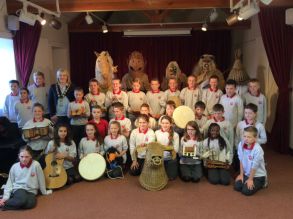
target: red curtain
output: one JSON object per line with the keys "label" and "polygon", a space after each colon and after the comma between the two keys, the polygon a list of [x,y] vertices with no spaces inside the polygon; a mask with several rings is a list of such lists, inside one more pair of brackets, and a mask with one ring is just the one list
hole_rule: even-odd
{"label": "red curtain", "polygon": [[292,59],[293,43],[292,45],[293,33],[293,28],[285,24],[285,8],[261,8],[259,15],[259,21],[262,37],[272,73],[279,90],[279,94],[275,119],[271,134],[270,145],[276,150],[282,153],[288,153],[289,149],[289,135],[290,119],[289,99],[290,91],[289,87],[290,77],[290,70]]}
{"label": "red curtain", "polygon": [[100,52],[104,50],[108,51],[113,59],[114,65],[118,65],[118,77],[122,78],[123,75],[128,72],[127,60],[128,56],[132,51],[136,50],[141,51],[147,61],[145,72],[149,75],[149,78],[156,77],[162,79],[165,74],[165,70],[168,63],[173,60],[177,61],[182,71],[188,75],[191,73],[194,66],[197,62],[202,54],[207,53],[215,55],[217,65],[220,70],[225,71],[229,68],[231,53],[231,36],[230,31],[209,31],[205,32],[199,31],[194,31],[191,36],[157,37],[123,37],[122,33],[109,33],[105,34],[99,33],[70,33],[70,49],[71,71],[71,77],[73,82],[78,85],[87,88],[89,79],[95,76],[95,62],[96,58],[94,51]]}
{"label": "red curtain", "polygon": [[41,26],[38,21],[34,26],[31,26],[25,23],[21,22],[20,23],[20,28],[16,33],[13,39],[15,57],[16,65],[17,70],[23,86],[27,86],[33,67],[35,59],[35,56],[40,36],[41,32]]}

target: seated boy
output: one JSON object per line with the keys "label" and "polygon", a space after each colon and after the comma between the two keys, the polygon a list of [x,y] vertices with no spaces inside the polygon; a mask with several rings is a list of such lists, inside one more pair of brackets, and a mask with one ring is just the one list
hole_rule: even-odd
{"label": "seated boy", "polygon": [[[155,119],[151,117],[150,116],[150,108],[148,104],[145,103],[141,105],[140,110],[140,114],[143,114],[148,116],[149,118],[149,125],[148,123],[150,129],[156,130],[157,126],[157,123]],[[138,127],[138,119],[136,119],[135,122],[135,127]]]}
{"label": "seated boy", "polygon": [[199,127],[201,133],[203,134],[203,130],[204,126],[208,120],[209,119],[205,116],[204,112],[206,107],[204,103],[205,102],[199,101],[197,102],[196,102],[194,106],[195,116],[195,121]]}

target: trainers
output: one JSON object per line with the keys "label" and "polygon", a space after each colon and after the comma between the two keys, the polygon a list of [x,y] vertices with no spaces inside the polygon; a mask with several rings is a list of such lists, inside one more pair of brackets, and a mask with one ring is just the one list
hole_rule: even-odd
{"label": "trainers", "polygon": [[264,182],[263,188],[267,188],[268,186],[268,178],[266,176],[265,180],[265,184]]}

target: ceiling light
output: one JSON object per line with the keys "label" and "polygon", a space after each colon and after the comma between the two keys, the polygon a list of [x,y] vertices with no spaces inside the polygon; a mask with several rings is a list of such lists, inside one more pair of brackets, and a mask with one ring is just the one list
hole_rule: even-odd
{"label": "ceiling light", "polygon": [[271,0],[260,0],[263,4],[268,5],[273,1]]}
{"label": "ceiling light", "polygon": [[210,22],[214,22],[218,17],[218,13],[216,9],[214,9],[216,8],[212,9],[212,11],[209,17]]}
{"label": "ceiling light", "polygon": [[49,26],[55,29],[59,30],[62,26],[61,22],[54,17],[56,16],[52,16],[51,20],[49,22]]}
{"label": "ceiling light", "polygon": [[26,8],[22,9],[21,10],[19,16],[19,21],[26,23],[32,26],[34,26],[36,21],[36,15],[33,14],[29,12],[27,12]]}
{"label": "ceiling light", "polygon": [[240,8],[239,13],[238,20],[243,20],[241,19],[245,20],[253,16],[258,13],[259,13],[260,9],[257,3],[255,2],[257,1],[251,1],[253,2],[248,1],[248,4],[245,6]]}
{"label": "ceiling light", "polygon": [[238,22],[238,16],[236,12],[235,12],[228,17],[226,19],[227,24],[230,26]]}
{"label": "ceiling light", "polygon": [[86,23],[89,25],[93,23],[93,20],[90,14],[89,13],[88,11],[87,14],[85,17]]}
{"label": "ceiling light", "polygon": [[107,25],[105,23],[102,27],[102,31],[103,33],[107,33],[108,31]]}
{"label": "ceiling light", "polygon": [[208,26],[207,23],[204,23],[201,28],[202,31],[207,31]]}
{"label": "ceiling light", "polygon": [[45,25],[47,21],[39,15],[36,15],[36,19],[40,22],[41,25]]}

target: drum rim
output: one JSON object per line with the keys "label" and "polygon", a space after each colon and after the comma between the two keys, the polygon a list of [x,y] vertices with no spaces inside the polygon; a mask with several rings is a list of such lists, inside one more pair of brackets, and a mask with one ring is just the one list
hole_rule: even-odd
{"label": "drum rim", "polygon": [[106,162],[103,156],[97,153],[91,153],[86,156],[94,156],[100,160],[100,161],[104,161],[100,164],[103,164],[103,168],[101,169],[104,171],[100,171],[98,176],[97,176],[93,178],[91,178],[84,176],[84,172],[83,174],[81,170],[80,172],[81,166],[86,161],[83,159],[87,158],[85,156],[84,158],[80,160],[78,167],[78,170],[82,178],[89,181],[93,181],[98,179],[105,173],[106,167]]}

